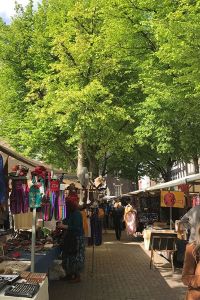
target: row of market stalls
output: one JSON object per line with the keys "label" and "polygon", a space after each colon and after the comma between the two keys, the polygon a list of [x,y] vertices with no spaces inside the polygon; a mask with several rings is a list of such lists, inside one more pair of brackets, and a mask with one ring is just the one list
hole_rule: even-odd
{"label": "row of market stalls", "polygon": [[170,219],[174,222],[182,216],[184,215],[187,210],[196,205],[200,204],[199,192],[200,194],[200,174],[193,174],[185,177],[167,182],[157,184],[153,186],[147,187],[146,189],[133,191],[127,194],[133,198],[133,201],[137,207],[141,221],[144,223],[151,224],[156,221],[169,223],[169,225],[171,224]]}
{"label": "row of market stalls", "polygon": [[[53,220],[54,226],[56,221],[64,218],[66,213],[65,196],[64,194],[66,190],[75,180],[75,176],[65,174],[63,170],[57,170],[51,166],[39,161],[29,159],[19,154],[3,142],[0,142],[0,268],[1,272],[0,277],[0,283],[4,282],[6,284],[0,286],[0,300],[5,299],[11,300],[17,297],[33,297],[38,300],[49,300],[48,289],[48,283],[47,272],[53,261],[57,257],[58,253],[53,241],[41,228],[44,228],[44,223]],[[14,282],[17,282],[18,290],[10,287]],[[47,232],[51,231],[47,226]],[[28,292],[32,291],[32,295]]]}
{"label": "row of market stalls", "polygon": [[181,224],[180,219],[188,210],[197,205],[200,205],[200,174],[194,174],[182,178],[163,183],[159,183],[142,190],[137,190],[129,193],[127,196],[131,197],[138,211],[139,222],[143,224],[143,230],[144,246],[146,250],[151,250],[151,261],[152,263],[154,250],[162,251],[166,250],[170,253],[176,253],[174,257],[170,258],[170,262],[172,263],[172,270],[173,268],[173,261],[176,266],[182,267],[184,259],[185,248],[186,246],[189,232],[185,226]]}
{"label": "row of market stalls", "polygon": [[[88,176],[86,168],[83,168],[82,172],[79,177],[79,182],[77,182],[77,176],[67,174],[61,170],[55,170],[53,167],[32,159],[25,158],[6,146],[0,143],[0,158],[2,163],[2,167],[0,187],[4,191],[0,197],[0,206],[2,209],[2,216],[6,214],[6,218],[12,219],[12,221],[8,220],[15,233],[20,230],[30,230],[32,238],[31,255],[31,269],[34,270],[35,264],[35,249],[40,247],[35,244],[36,227],[46,228],[50,230],[54,230],[57,222],[65,218],[67,213],[66,200],[70,200],[79,201],[79,206],[87,208],[85,214],[93,215],[94,211],[98,211],[99,204],[104,200],[106,189],[106,184],[104,178],[100,176],[92,182]],[[86,215],[86,219],[89,220]],[[4,223],[4,228],[6,227]],[[1,219],[1,211],[0,216]]]}

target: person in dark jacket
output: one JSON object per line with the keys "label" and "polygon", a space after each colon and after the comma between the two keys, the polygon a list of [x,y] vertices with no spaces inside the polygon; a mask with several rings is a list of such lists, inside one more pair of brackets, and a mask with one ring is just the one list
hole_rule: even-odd
{"label": "person in dark jacket", "polygon": [[62,224],[59,225],[59,227],[65,230],[64,239],[63,237],[62,266],[65,271],[66,275],[65,279],[70,281],[71,283],[75,283],[80,282],[80,272],[83,270],[85,257],[85,250],[83,230],[83,224],[81,212],[79,211],[77,202],[68,200],[66,204],[68,211],[68,218],[63,220]]}
{"label": "person in dark jacket", "polygon": [[114,205],[112,213],[113,217],[114,229],[115,229],[116,239],[119,240],[121,239],[122,224],[124,211],[123,206],[122,206],[120,201],[118,200],[117,200]]}

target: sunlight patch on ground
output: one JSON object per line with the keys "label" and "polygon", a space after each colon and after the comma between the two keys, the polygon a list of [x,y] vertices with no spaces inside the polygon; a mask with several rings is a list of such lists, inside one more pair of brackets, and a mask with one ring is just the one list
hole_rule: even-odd
{"label": "sunlight patch on ground", "polygon": [[114,244],[116,243],[112,241],[108,242],[110,241],[102,243],[105,244]]}
{"label": "sunlight patch on ground", "polygon": [[133,245],[137,244],[138,246],[138,243],[136,242],[124,242],[121,244],[128,245]]}

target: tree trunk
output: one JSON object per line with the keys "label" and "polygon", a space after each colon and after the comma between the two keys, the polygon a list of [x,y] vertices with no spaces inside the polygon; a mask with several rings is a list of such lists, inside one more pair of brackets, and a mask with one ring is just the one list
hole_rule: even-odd
{"label": "tree trunk", "polygon": [[98,161],[93,155],[91,158],[90,156],[89,165],[89,171],[92,172],[92,175],[94,178],[99,176],[99,166]]}
{"label": "tree trunk", "polygon": [[199,173],[199,161],[198,163],[199,160],[197,154],[196,156],[192,156],[194,157],[192,158],[194,163],[195,173]]}
{"label": "tree trunk", "polygon": [[167,182],[172,180],[172,169],[174,162],[174,160],[170,159],[172,158],[169,158],[166,164],[166,168],[161,173],[162,176],[166,183]]}
{"label": "tree trunk", "polygon": [[78,156],[77,167],[77,176],[81,173],[84,163],[84,156],[83,145],[82,141],[80,141],[78,147],[78,151],[77,158]]}
{"label": "tree trunk", "polygon": [[136,164],[134,179],[134,186],[135,190],[138,190],[139,188],[139,183],[138,182],[139,178],[138,173],[139,167],[139,163]]}

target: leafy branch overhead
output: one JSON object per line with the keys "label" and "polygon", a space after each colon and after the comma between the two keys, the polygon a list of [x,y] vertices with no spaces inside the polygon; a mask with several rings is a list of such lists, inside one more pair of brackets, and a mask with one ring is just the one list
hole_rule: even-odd
{"label": "leafy branch overhead", "polygon": [[16,16],[8,26],[0,21],[0,63],[1,67],[0,86],[0,108],[1,136],[8,139],[18,150],[30,156],[40,158],[65,169],[76,169],[77,148],[79,143],[83,144],[85,162],[91,171],[100,172],[114,172],[116,168],[122,171],[124,177],[133,178],[147,173],[156,178],[160,173],[165,180],[169,180],[171,167],[176,160],[189,161],[198,157],[200,149],[199,96],[200,85],[199,44],[200,26],[198,21],[200,12],[198,1],[180,0],[181,1],[164,0],[160,2],[147,0],[113,0],[109,1],[101,0],[88,1],[58,0],[43,1],[34,11],[31,0],[25,10],[18,4],[16,8]]}

